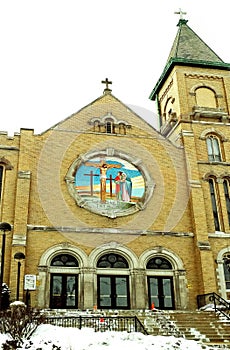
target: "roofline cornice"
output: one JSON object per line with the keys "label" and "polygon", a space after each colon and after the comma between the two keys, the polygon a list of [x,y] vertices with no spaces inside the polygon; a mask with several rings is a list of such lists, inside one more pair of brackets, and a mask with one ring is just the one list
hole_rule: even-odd
{"label": "roofline cornice", "polygon": [[182,66],[199,67],[204,67],[214,69],[219,68],[217,69],[226,70],[230,70],[230,63],[219,62],[215,62],[199,60],[192,60],[181,58],[171,58],[165,67],[163,72],[161,76],[157,82],[149,97],[150,100],[155,100],[157,94],[165,81],[168,77],[174,66],[178,65]]}

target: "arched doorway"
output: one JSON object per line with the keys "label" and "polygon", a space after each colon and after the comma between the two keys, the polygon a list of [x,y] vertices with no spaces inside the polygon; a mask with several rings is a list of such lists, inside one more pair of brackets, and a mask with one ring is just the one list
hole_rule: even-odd
{"label": "arched doorway", "polygon": [[67,308],[78,308],[78,274],[75,274],[70,270],[79,266],[77,259],[73,256],[67,253],[63,253],[56,256],[51,260],[50,269],[51,272],[50,277],[50,308],[58,309]]}
{"label": "arched doorway", "polygon": [[219,293],[221,297],[227,300],[230,298],[230,273],[229,269],[230,253],[230,246],[228,247],[223,249],[218,253],[216,263],[217,261],[218,266],[217,271],[217,279],[219,286]]}
{"label": "arched doorway", "polygon": [[224,275],[225,283],[226,293],[227,299],[229,299],[230,293],[230,253],[228,252],[223,255],[223,265]]}
{"label": "arched doorway", "polygon": [[97,269],[98,273],[97,278],[97,304],[98,308],[103,309],[129,309],[130,307],[129,277],[128,270],[129,266],[127,260],[119,254],[109,253],[104,255],[98,260],[97,265]]}
{"label": "arched doorway", "polygon": [[148,285],[148,298],[149,308],[155,307],[162,310],[167,309],[175,309],[174,294],[174,289],[172,269],[172,264],[165,258],[161,256],[157,256],[150,259],[147,263],[146,268],[148,271],[147,277]]}

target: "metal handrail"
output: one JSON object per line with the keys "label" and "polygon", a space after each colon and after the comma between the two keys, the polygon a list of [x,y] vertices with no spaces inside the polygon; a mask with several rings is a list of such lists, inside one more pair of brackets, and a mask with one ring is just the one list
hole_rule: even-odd
{"label": "metal handrail", "polygon": [[45,323],[57,326],[66,327],[72,327],[80,329],[87,327],[88,328],[92,328],[96,331],[106,331],[108,330],[115,331],[140,332],[148,336],[148,333],[144,326],[141,322],[137,316],[96,316],[92,315],[88,316],[79,316],[46,316]]}
{"label": "metal handrail", "polygon": [[199,295],[197,295],[197,301],[198,309],[199,309],[207,304],[206,301],[213,302],[214,306],[214,311],[220,313],[229,320],[230,320],[230,303],[226,300],[214,292],[205,294]]}

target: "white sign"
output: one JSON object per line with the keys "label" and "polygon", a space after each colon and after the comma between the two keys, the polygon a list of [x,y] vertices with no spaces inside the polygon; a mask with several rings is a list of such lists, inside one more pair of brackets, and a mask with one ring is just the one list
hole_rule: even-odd
{"label": "white sign", "polygon": [[24,284],[24,290],[36,290],[36,275],[25,275]]}

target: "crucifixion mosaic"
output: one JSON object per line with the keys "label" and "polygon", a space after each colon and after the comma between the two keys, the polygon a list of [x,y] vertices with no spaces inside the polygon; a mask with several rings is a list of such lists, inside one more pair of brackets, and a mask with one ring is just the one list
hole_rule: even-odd
{"label": "crucifixion mosaic", "polygon": [[75,187],[78,195],[91,206],[100,206],[106,209],[113,208],[113,210],[124,210],[133,206],[143,198],[145,191],[145,181],[140,171],[132,164],[125,160],[115,157],[106,157],[102,158],[96,157],[81,164],[77,170],[75,176]]}

